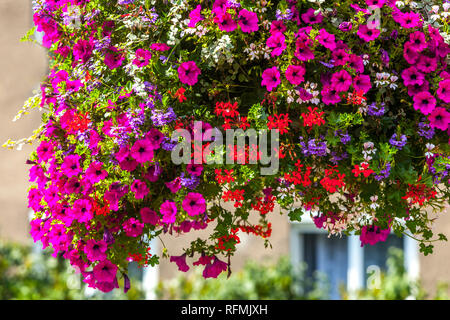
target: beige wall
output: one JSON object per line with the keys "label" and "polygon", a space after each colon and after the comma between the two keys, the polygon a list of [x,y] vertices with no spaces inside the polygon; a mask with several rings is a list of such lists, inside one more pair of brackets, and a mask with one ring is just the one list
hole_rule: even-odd
{"label": "beige wall", "polygon": [[[19,42],[20,40],[32,26],[32,19],[31,0],[0,0],[0,118],[0,145],[10,138],[16,140],[30,136],[33,130],[39,126],[40,116],[38,111],[14,123],[12,120],[27,98],[32,95],[32,91],[37,88],[47,68],[45,50],[36,44]],[[20,151],[12,151],[0,147],[0,239],[5,238],[16,241],[27,241],[28,219],[27,197],[28,179],[28,166],[24,164],[32,148],[27,147]]]}

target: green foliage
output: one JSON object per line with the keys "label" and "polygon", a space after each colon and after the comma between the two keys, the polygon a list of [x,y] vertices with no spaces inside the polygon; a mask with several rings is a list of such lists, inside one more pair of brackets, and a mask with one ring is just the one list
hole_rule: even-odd
{"label": "green foliage", "polygon": [[105,294],[97,290],[94,292],[86,290],[87,286],[82,282],[81,275],[76,273],[67,261],[60,257],[56,259],[51,256],[51,251],[29,246],[2,242],[0,240],[0,300],[41,300],[45,299],[58,300],[105,299],[141,299],[144,297],[138,279],[131,279],[132,288],[126,294],[118,290]]}

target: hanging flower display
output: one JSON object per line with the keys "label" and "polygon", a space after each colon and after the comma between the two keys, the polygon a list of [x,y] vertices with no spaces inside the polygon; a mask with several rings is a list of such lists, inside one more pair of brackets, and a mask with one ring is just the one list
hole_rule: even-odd
{"label": "hanging flower display", "polygon": [[[445,239],[445,235],[432,235],[432,219],[426,208],[442,209],[450,195],[450,135],[449,1],[434,1],[432,17],[427,6],[408,6],[408,2],[384,1],[210,0],[36,0],[34,6],[34,30],[43,34],[42,45],[50,50],[50,70],[40,87],[39,93],[28,101],[19,116],[34,108],[42,108],[42,124],[31,138],[4,144],[10,148],[36,140],[38,149],[30,155],[30,181],[36,183],[29,189],[28,202],[35,215],[31,223],[31,237],[65,258],[80,271],[89,286],[106,292],[118,287],[121,278],[128,290],[127,266],[131,260],[142,266],[158,264],[160,257],[149,253],[150,241],[162,235],[173,236],[205,229],[208,236],[185,244],[182,254],[162,251],[182,272],[200,266],[206,279],[228,271],[242,232],[261,237],[269,244],[275,208],[295,222],[310,214],[317,227],[336,235],[353,233],[361,236],[361,245],[371,245],[385,240],[390,232],[416,237],[424,254],[431,253],[434,239]],[[250,140],[243,146],[235,143],[235,139]]]}

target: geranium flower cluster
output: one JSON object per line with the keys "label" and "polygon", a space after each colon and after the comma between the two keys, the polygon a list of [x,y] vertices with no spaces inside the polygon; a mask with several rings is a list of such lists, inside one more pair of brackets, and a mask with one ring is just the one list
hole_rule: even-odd
{"label": "geranium flower cluster", "polygon": [[[119,286],[118,279],[123,278],[125,291],[130,285],[126,270],[130,260],[145,265],[156,265],[161,257],[148,254],[150,241],[162,235],[170,236],[209,228],[208,237],[182,246],[186,248],[182,253],[163,253],[183,271],[190,270],[189,264],[203,267],[204,277],[215,277],[228,270],[242,231],[270,240],[271,229],[270,218],[277,207],[292,220],[300,220],[303,214],[310,214],[318,227],[334,234],[359,234],[363,245],[384,241],[391,230],[399,235],[407,233],[421,240],[421,250],[426,254],[432,251],[432,220],[425,209],[429,206],[440,209],[449,198],[450,139],[450,94],[448,1],[434,1],[432,17],[418,6],[394,0],[362,1],[297,1],[181,0],[164,2],[153,0],[35,0],[34,23],[51,55],[50,72],[41,85],[39,94],[29,100],[20,114],[40,106],[44,110],[42,125],[33,137],[38,140],[37,150],[30,155],[30,181],[35,182],[29,191],[29,206],[35,213],[31,226],[31,237],[70,261],[91,287],[109,291]],[[199,145],[193,142],[194,154],[185,165],[172,162],[171,154],[184,138],[171,139],[173,132],[180,128],[205,141],[210,128],[219,130],[234,129],[275,130],[279,135],[279,147],[271,146],[279,161],[279,168],[274,175],[260,175],[261,163],[207,163],[206,158],[221,155],[217,150],[203,153],[212,141]],[[201,134],[194,125],[201,121]],[[224,145],[224,152],[234,145]],[[228,210],[223,202],[231,202]],[[15,147],[10,140],[6,147]]]}

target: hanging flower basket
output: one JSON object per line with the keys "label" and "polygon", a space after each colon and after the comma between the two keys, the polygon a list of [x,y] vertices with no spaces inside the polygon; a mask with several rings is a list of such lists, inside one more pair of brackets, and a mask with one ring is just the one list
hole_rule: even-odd
{"label": "hanging flower basket", "polygon": [[[449,3],[440,1],[415,2],[415,6],[388,0],[346,1],[290,1],[84,0],[36,0],[34,21],[51,56],[50,69],[38,95],[29,100],[19,115],[38,107],[43,108],[42,125],[24,144],[38,139],[37,150],[30,155],[30,180],[37,184],[29,189],[29,206],[36,213],[31,223],[31,236],[79,269],[88,285],[106,292],[118,287],[118,279],[124,278],[124,289],[128,290],[127,264],[133,260],[144,266],[158,264],[160,256],[149,254],[150,241],[165,233],[167,237],[207,229],[207,236],[182,245],[185,253],[163,252],[182,272],[201,265],[205,279],[230,270],[230,261],[243,232],[264,238],[268,247],[272,230],[270,221],[276,206],[293,221],[300,221],[303,215],[311,215],[316,225],[334,235],[355,233],[361,237],[361,246],[385,240],[390,231],[419,239],[422,253],[431,253],[434,239],[445,239],[444,235],[432,235],[432,217],[425,208],[441,211],[449,197],[450,74],[448,69],[449,39]],[[234,140],[249,141],[243,145]],[[15,147],[10,140],[5,146]]]}

